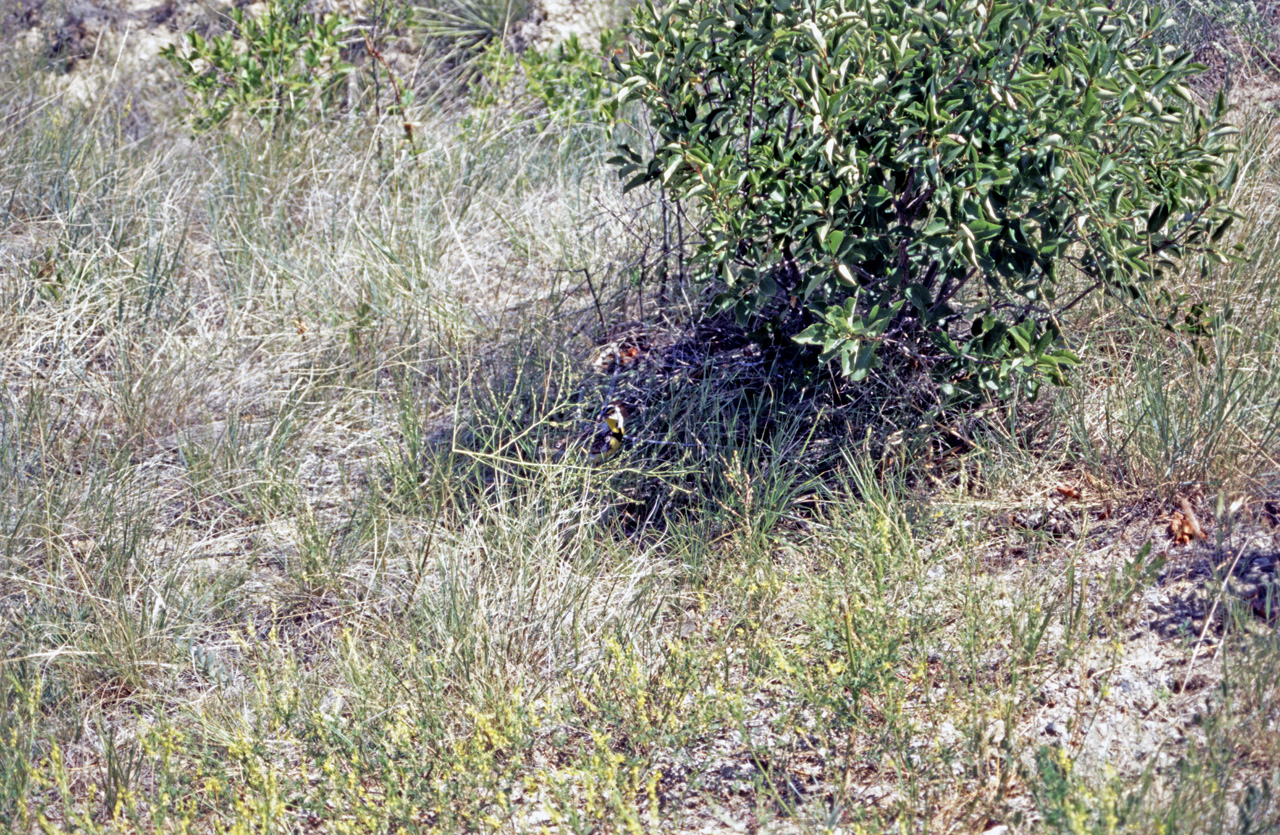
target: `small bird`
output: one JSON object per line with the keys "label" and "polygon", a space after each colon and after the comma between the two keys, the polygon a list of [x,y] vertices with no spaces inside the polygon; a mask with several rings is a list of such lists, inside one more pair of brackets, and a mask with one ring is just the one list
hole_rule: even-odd
{"label": "small bird", "polygon": [[601,463],[610,459],[622,448],[625,434],[625,423],[628,411],[624,403],[612,402],[605,406],[601,413],[601,422],[588,440],[585,448],[588,463]]}

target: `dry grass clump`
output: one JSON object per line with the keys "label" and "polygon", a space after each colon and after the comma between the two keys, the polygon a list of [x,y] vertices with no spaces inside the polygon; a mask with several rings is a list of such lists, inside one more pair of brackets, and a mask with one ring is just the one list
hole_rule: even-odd
{"label": "dry grass clump", "polygon": [[[1084,454],[1103,470],[1103,477],[1131,487],[1167,493],[1203,483],[1264,496],[1274,491],[1280,471],[1275,456],[1280,380],[1274,360],[1279,348],[1273,299],[1280,217],[1276,212],[1279,141],[1273,117],[1259,113],[1243,116],[1247,126],[1241,140],[1243,175],[1232,203],[1242,215],[1230,233],[1245,246],[1246,262],[1222,266],[1211,264],[1199,276],[1189,270],[1169,288],[1170,296],[1131,315],[1099,312],[1094,329],[1094,364],[1085,371],[1087,382],[1069,402],[1067,421]],[[1180,330],[1163,327],[1166,321]]]}
{"label": "dry grass clump", "polygon": [[[251,131],[199,138],[45,96],[45,77],[12,72],[0,95],[0,447],[0,823],[13,830],[668,831],[761,827],[778,831],[990,830],[1199,832],[1275,825],[1275,627],[1255,611],[1265,506],[1275,493],[1277,191],[1275,123],[1260,115],[1245,147],[1236,231],[1255,259],[1181,279],[1209,312],[1231,303],[1230,325],[1194,338],[1099,309],[1084,324],[1086,366],[1075,387],[1041,402],[950,416],[951,441],[923,435],[913,381],[888,376],[852,394],[810,382],[756,346],[688,336],[687,312],[640,284],[644,240],[661,238],[662,207],[623,202],[598,128],[555,121],[538,128],[493,105],[461,118],[416,112],[415,154],[363,114],[273,139]],[[587,467],[569,443],[611,398],[636,407],[625,450],[605,466]],[[1210,542],[1173,550],[1149,502],[1191,495],[1194,481],[1212,524]],[[591,341],[645,311],[646,358],[629,371],[593,370]],[[694,290],[671,279],[667,298]]]}

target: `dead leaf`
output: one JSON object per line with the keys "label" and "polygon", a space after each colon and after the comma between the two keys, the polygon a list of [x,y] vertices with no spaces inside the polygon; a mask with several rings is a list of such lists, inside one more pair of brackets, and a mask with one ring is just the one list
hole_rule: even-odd
{"label": "dead leaf", "polygon": [[1207,535],[1200,524],[1197,517],[1192,508],[1189,500],[1184,497],[1179,497],[1178,501],[1185,524],[1187,528],[1187,532],[1191,537],[1202,540],[1207,539]]}
{"label": "dead leaf", "polygon": [[1077,488],[1068,484],[1063,483],[1055,486],[1055,488],[1065,499],[1079,499],[1081,496],[1081,491]]}
{"label": "dead leaf", "polygon": [[1178,511],[1174,511],[1169,518],[1169,531],[1175,545],[1181,545],[1189,543],[1193,539],[1192,527],[1182,512]]}

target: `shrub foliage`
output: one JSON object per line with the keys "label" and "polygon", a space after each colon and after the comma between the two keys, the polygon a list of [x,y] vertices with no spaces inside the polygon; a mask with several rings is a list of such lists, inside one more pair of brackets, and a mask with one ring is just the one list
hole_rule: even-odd
{"label": "shrub foliage", "polygon": [[1042,377],[1062,383],[1064,368],[1076,362],[1063,329],[1064,313],[1096,290],[1129,302],[1148,298],[1160,279],[1189,255],[1223,258],[1214,248],[1231,218],[1222,203],[1236,175],[1223,99],[1201,108],[1184,82],[1198,67],[1156,37],[1164,23],[1159,13],[1139,2],[1120,7],[1084,0],[777,0],[763,3],[698,0],[642,9],[634,26],[635,48],[615,65],[622,87],[619,98],[642,101],[656,136],[650,147],[624,146],[615,160],[629,188],[654,182],[694,210],[703,234],[697,257],[705,276],[722,281],[721,309],[733,308],[742,324],[790,307],[804,311],[807,326],[795,339],[821,347],[823,361],[838,360],[848,378],[862,379],[889,350],[929,367],[946,396],[1007,395],[1020,385],[1033,397]]}
{"label": "shrub foliage", "polygon": [[199,131],[221,127],[235,113],[247,115],[263,126],[278,130],[316,107],[321,116],[341,101],[341,82],[354,68],[341,58],[341,37],[347,21],[336,15],[315,16],[304,10],[299,0],[270,0],[260,16],[252,17],[239,8],[231,9],[232,31],[207,40],[195,32],[187,32],[185,49],[168,46],[160,53],[175,66],[189,95],[194,125]]}

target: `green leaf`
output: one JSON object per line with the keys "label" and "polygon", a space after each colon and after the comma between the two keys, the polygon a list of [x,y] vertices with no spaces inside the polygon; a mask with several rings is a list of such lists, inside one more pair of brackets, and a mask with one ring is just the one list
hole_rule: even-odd
{"label": "green leaf", "polygon": [[1169,217],[1170,212],[1168,205],[1160,204],[1153,209],[1148,218],[1146,227],[1148,234],[1153,234],[1159,231],[1163,228]]}
{"label": "green leaf", "polygon": [[793,341],[805,345],[825,345],[829,337],[829,329],[827,325],[820,323],[816,323],[811,325],[799,333],[792,337]]}
{"label": "green leaf", "polygon": [[854,382],[858,382],[865,378],[875,365],[876,357],[875,346],[870,343],[859,346],[855,363],[851,372],[846,371],[845,376]]}
{"label": "green leaf", "polygon": [[1234,220],[1234,217],[1227,217],[1222,223],[1217,226],[1212,233],[1210,240],[1210,242],[1216,244],[1219,240],[1231,226]]}

